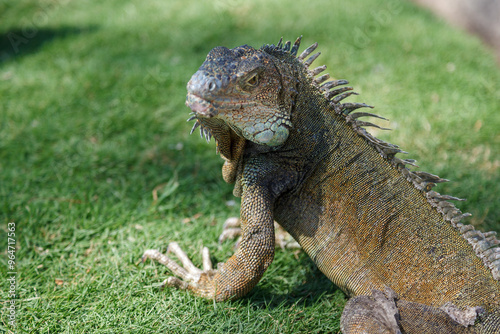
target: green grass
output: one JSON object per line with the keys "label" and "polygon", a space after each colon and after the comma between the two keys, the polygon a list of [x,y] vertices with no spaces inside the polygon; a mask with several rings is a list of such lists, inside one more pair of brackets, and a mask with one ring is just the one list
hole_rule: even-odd
{"label": "green grass", "polygon": [[[278,250],[276,258],[257,287],[243,300],[214,304],[173,289],[161,290],[156,287],[169,273],[166,269],[153,263],[139,264],[142,252],[150,247],[164,250],[169,241],[178,241],[199,265],[201,245],[210,247],[215,262],[224,262],[232,253],[230,242],[219,246],[216,241],[225,217],[238,215],[238,205],[226,205],[233,198],[231,186],[223,183],[220,175],[221,159],[215,155],[215,148],[196,136],[189,137],[188,110],[184,105],[185,85],[212,47],[276,43],[281,36],[291,40],[302,34],[304,46],[319,41],[322,54],[318,63],[326,63],[332,76],[349,79],[361,96],[356,99],[376,106],[378,113],[391,119],[393,131],[376,134],[400,146],[418,160],[422,169],[455,181],[439,187],[439,191],[469,199],[456,205],[475,215],[469,221],[481,229],[500,231],[499,181],[500,127],[500,72],[491,53],[476,39],[449,27],[411,4],[397,1],[310,2],[306,8],[293,1],[125,1],[22,1],[0,3],[0,122],[0,177],[1,267],[2,277],[7,277],[7,223],[15,223],[17,287],[17,333],[261,333],[336,333],[345,298],[316,268],[304,254]],[[9,283],[3,279],[1,331],[14,330],[8,324],[5,293]],[[160,198],[155,202],[151,193],[156,189]]]}

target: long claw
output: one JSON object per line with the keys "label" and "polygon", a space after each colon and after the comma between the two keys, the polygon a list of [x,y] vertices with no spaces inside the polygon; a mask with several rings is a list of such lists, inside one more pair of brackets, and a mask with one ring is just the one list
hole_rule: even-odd
{"label": "long claw", "polygon": [[242,234],[242,230],[240,226],[241,226],[239,218],[235,217],[231,217],[227,219],[226,220],[223,225],[223,231],[219,237],[219,240],[218,240],[220,244],[224,242],[225,240],[230,239],[234,239]]}
{"label": "long claw", "polygon": [[219,243],[223,243],[226,240],[230,239],[234,239],[239,236],[241,236],[242,232],[241,228],[225,228],[219,237]]}
{"label": "long claw", "polygon": [[199,276],[202,272],[202,270],[198,269],[191,261],[187,255],[180,247],[177,242],[171,242],[168,247],[167,253],[169,252],[173,252],[181,262],[183,266],[189,273],[190,274],[194,276]]}
{"label": "long claw", "polygon": [[192,279],[195,277],[185,269],[177,264],[177,263],[164,254],[161,253],[157,250],[145,250],[143,257],[143,262],[148,258],[159,262],[164,265],[168,268],[176,275],[184,279]]}
{"label": "long claw", "polygon": [[225,229],[231,227],[240,227],[240,222],[239,218],[235,217],[231,217],[225,220],[223,227]]}
{"label": "long claw", "polygon": [[164,280],[161,285],[162,288],[167,287],[165,286],[175,287],[182,290],[186,290],[188,287],[189,285],[190,284],[186,282],[181,280],[176,277],[171,276]]}
{"label": "long claw", "polygon": [[213,269],[212,263],[210,258],[209,249],[206,247],[204,247],[202,251],[203,265],[203,271],[209,271]]}

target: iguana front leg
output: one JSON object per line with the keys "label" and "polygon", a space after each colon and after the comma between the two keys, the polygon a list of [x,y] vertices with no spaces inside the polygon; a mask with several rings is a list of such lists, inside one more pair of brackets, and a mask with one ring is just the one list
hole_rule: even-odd
{"label": "iguana front leg", "polygon": [[[164,281],[166,285],[189,290],[199,296],[220,301],[242,297],[250,291],[258,282],[274,257],[275,240],[272,213],[272,201],[270,191],[264,186],[253,183],[249,180],[249,184],[243,187],[241,212],[242,236],[240,247],[230,259],[217,270],[212,270],[210,265],[204,265],[204,270],[197,269],[175,243],[172,250],[183,264],[183,268],[166,256],[157,251],[149,250],[144,253],[144,258],[150,258],[158,261],[166,266],[183,280],[171,277]],[[208,251],[205,252],[204,258],[208,258]]]}

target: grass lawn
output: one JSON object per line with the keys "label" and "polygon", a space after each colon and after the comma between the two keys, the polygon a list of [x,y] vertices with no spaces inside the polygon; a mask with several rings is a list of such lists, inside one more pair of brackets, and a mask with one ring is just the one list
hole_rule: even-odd
{"label": "grass lawn", "polygon": [[[230,241],[220,246],[216,241],[226,217],[238,215],[240,201],[232,197],[232,187],[222,181],[220,169],[223,161],[216,155],[214,143],[207,144],[197,136],[189,136],[188,109],[184,104],[186,83],[201,64],[209,50],[218,45],[234,47],[244,44],[258,46],[303,35],[303,47],[317,41],[322,55],[316,64],[325,63],[334,77],[348,79],[361,95],[351,100],[376,105],[375,111],[391,120],[392,131],[376,133],[383,139],[398,144],[419,162],[420,169],[453,180],[436,190],[469,199],[456,205],[474,216],[468,221],[480,229],[500,231],[500,159],[500,72],[493,55],[475,38],[453,29],[406,1],[316,1],[303,6],[294,1],[270,1],[218,0],[214,1],[25,0],[0,3],[0,217],[1,277],[10,278],[16,272],[15,328],[9,325],[9,281],[3,278],[0,332],[35,333],[337,333],[345,296],[322,275],[304,253],[278,250],[274,261],[257,287],[244,299],[216,304],[173,289],[160,290],[157,285],[170,273],[153,262],[138,263],[145,248],[165,249],[169,241],[178,241],[199,266],[201,245],[210,247],[214,262],[223,262],[233,253]],[[8,228],[15,229],[15,252],[8,253]],[[14,253],[16,262],[10,270],[8,259]]]}

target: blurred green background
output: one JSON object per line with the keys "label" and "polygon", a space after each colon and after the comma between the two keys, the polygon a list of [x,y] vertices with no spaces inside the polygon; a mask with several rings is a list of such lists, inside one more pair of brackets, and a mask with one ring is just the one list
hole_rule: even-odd
{"label": "blurred green background", "polygon": [[[492,53],[475,38],[454,29],[409,2],[399,1],[262,1],[226,0],[206,1],[120,1],[20,0],[0,3],[0,181],[1,275],[7,274],[7,223],[15,223],[17,290],[16,328],[9,326],[3,298],[1,331],[17,329],[17,333],[254,333],[260,332],[301,333],[337,332],[345,297],[316,268],[304,253],[278,250],[275,260],[256,289],[243,300],[214,304],[173,289],[160,290],[157,285],[170,273],[152,262],[138,263],[145,248],[165,249],[168,242],[176,240],[199,265],[201,245],[210,247],[214,262],[224,262],[232,253],[232,243],[216,244],[225,218],[238,215],[240,201],[232,197],[232,187],[223,182],[214,143],[207,144],[197,136],[189,136],[188,109],[184,104],[187,81],[201,64],[210,49],[219,45],[235,47],[246,43],[255,47],[303,35],[303,47],[318,41],[322,55],[315,63],[326,64],[332,77],[348,79],[361,95],[350,99],[376,106],[375,112],[391,120],[382,124],[393,129],[375,135],[399,145],[418,161],[421,169],[454,181],[437,187],[438,191],[469,199],[456,205],[474,215],[467,221],[482,230],[499,230],[500,72]],[[9,282],[1,281],[2,291],[7,291]]]}

